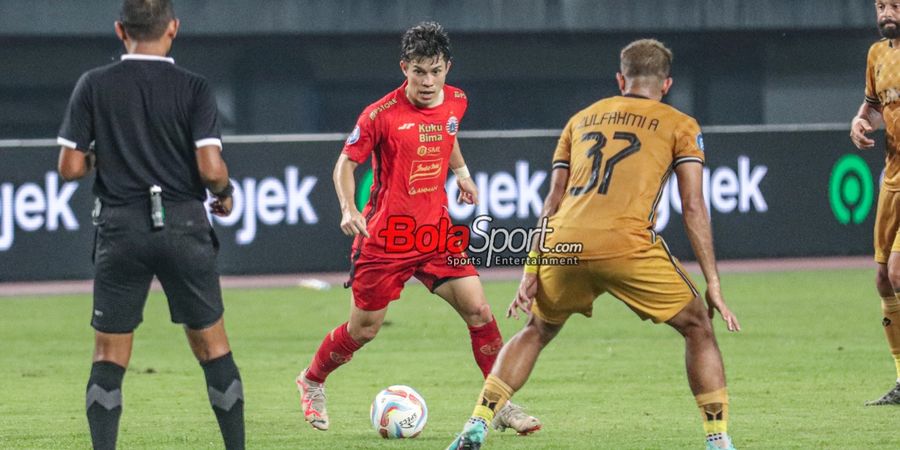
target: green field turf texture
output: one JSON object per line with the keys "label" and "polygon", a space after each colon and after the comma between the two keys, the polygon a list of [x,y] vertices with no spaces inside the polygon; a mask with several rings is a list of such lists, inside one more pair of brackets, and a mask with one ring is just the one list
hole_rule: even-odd
{"label": "green field turf texture", "polygon": [[[315,432],[303,420],[293,379],[309,360],[325,333],[348,318],[349,292],[344,290],[314,291],[300,288],[226,291],[226,323],[245,387],[248,449],[438,449],[446,446],[468,417],[481,386],[481,375],[474,363],[465,325],[452,309],[419,285],[410,285],[391,309],[381,334],[327,380],[331,431]],[[720,322],[715,323],[728,374],[731,405],[730,430],[739,449],[838,449],[897,448],[898,407],[864,408],[863,401],[879,397],[894,383],[894,367],[881,329],[879,299],[873,287],[873,270],[728,274],[723,277],[724,292],[745,331],[728,335]],[[593,319],[575,317],[543,354],[527,386],[514,398],[543,420],[545,429],[528,438],[492,431],[487,449],[703,449],[700,418],[684,376],[682,339],[668,327],[639,321],[625,306],[607,295],[596,302]],[[0,448],[90,448],[84,409],[84,395],[92,348],[89,295],[0,299]],[[202,371],[192,357],[180,328],[169,323],[163,295],[153,292],[137,335],[133,358],[124,382],[125,407],[118,441],[122,449],[189,449],[222,448],[218,430],[207,400]],[[403,441],[383,441],[369,425],[369,405],[376,392],[391,384],[410,384],[424,396],[429,407],[429,422],[420,438]],[[517,283],[491,282],[485,286],[495,312],[501,317]],[[507,338],[521,327],[521,322],[499,318],[502,331]]]}

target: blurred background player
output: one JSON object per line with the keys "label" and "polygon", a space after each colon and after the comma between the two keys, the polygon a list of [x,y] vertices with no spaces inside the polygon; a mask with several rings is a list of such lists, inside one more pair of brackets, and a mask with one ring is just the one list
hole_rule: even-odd
{"label": "blurred background player", "polygon": [[[467,170],[456,136],[467,107],[467,98],[463,91],[444,83],[451,66],[451,53],[448,35],[437,22],[424,22],[407,30],[402,37],[400,67],[407,80],[402,85],[365,109],[348,139],[334,169],[334,182],[342,213],[341,228],[345,234],[355,238],[352,246],[350,278],[345,287],[352,287],[351,318],[327,334],[310,364],[296,379],[306,420],[317,430],[328,430],[329,424],[323,384],[330,373],[350,360],[354,352],[375,338],[385,318],[389,302],[398,299],[406,281],[413,276],[454,308],[468,325],[474,357],[484,376],[490,372],[503,341],[474,267],[468,264],[450,265],[447,257],[462,255],[448,251],[421,252],[416,249],[400,252],[388,250],[384,232],[390,217],[412,217],[418,225],[449,224],[445,186],[448,167],[456,173],[460,192],[458,201],[477,204],[477,189]],[[362,214],[355,208],[354,170],[371,156],[374,178],[370,200]],[[510,427],[521,433],[530,433],[540,428],[540,421],[524,413],[518,406],[511,405],[497,415],[496,428]]]}
{"label": "blurred background player", "polygon": [[[616,75],[621,95],[601,100],[572,116],[563,132],[554,155],[550,189],[542,213],[554,231],[545,244],[546,249],[562,242],[585,244],[577,265],[526,265],[520,287],[506,314],[518,317],[517,309],[531,313],[524,328],[504,346],[491,373],[487,378],[472,417],[449,449],[479,448],[486,438],[487,424],[495,414],[526,381],[542,349],[556,336],[570,315],[577,312],[590,317],[594,299],[606,291],[625,303],[641,318],[669,324],[684,336],[686,348],[685,360],[689,384],[702,414],[707,449],[733,449],[727,430],[728,404],[724,368],[711,323],[714,312],[719,310],[730,332],[739,330],[739,323],[722,298],[709,220],[702,194],[703,141],[699,126],[694,119],[660,101],[673,85],[670,76],[672,53],[659,41],[647,39],[633,42],[621,51],[621,72]],[[687,234],[707,282],[706,307],[682,265],[671,254],[663,239],[654,232],[656,206],[665,185],[673,170],[677,176]],[[533,241],[529,257],[539,260],[538,243]]]}
{"label": "blurred background player", "polygon": [[[96,177],[93,191],[98,198],[94,254],[95,276],[92,326],[96,329],[93,363],[86,395],[87,414],[94,449],[115,449],[122,404],[122,380],[131,355],[134,329],[139,325],[151,282],[155,274],[167,295],[172,322],[183,324],[192,350],[205,372],[208,395],[227,449],[244,449],[243,391],[239,371],[233,360],[222,319],[223,307],[216,261],[218,245],[204,208],[207,187],[217,198],[210,206],[212,213],[223,217],[231,212],[232,200],[227,168],[221,156],[221,140],[216,102],[205,79],[176,66],[167,56],[179,27],[170,0],[125,0],[115,29],[127,52],[120,61],[86,72],[76,84],[59,135],[59,173],[68,181],[89,174],[96,161]],[[160,186],[165,215],[162,228],[152,226],[150,187]]]}
{"label": "blurred background player", "polygon": [[867,58],[865,99],[851,123],[850,137],[855,146],[860,149],[874,148],[875,142],[866,135],[882,124],[886,124],[885,168],[879,193],[874,232],[875,261],[877,265],[876,287],[882,299],[883,325],[889,346],[895,362],[897,377],[895,386],[880,398],[866,403],[870,405],[900,404],[900,292],[900,237],[897,232],[900,228],[900,127],[900,56],[896,49],[900,41],[900,1],[875,1],[879,31],[884,38],[870,47]]}

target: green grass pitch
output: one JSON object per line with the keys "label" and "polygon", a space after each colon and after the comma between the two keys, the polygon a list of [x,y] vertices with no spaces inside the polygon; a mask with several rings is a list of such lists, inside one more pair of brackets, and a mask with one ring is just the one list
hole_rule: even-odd
{"label": "green grass pitch", "polygon": [[[315,432],[303,420],[293,379],[309,360],[325,333],[348,317],[349,293],[342,289],[314,291],[300,289],[226,290],[226,324],[245,386],[248,447],[254,449],[437,449],[446,446],[468,417],[482,382],[471,354],[466,328],[452,309],[418,285],[411,285],[391,308],[379,338],[356,354],[353,361],[333,374],[328,382],[331,431]],[[728,335],[717,318],[716,329],[725,360],[731,401],[730,430],[739,449],[803,448],[830,449],[895,448],[900,407],[863,408],[863,401],[881,396],[894,382],[894,368],[881,329],[879,299],[874,290],[872,269],[839,271],[727,274],[722,278],[726,296],[745,331]],[[487,449],[702,449],[700,417],[685,381],[682,340],[670,327],[641,322],[622,304],[606,295],[595,303],[594,318],[574,317],[539,360],[531,379],[515,399],[544,421],[544,430],[530,437],[518,437],[511,433],[490,433]],[[92,348],[89,295],[0,299],[0,448],[90,448],[84,409],[84,395]],[[120,449],[182,449],[221,448],[221,440],[206,397],[202,371],[192,357],[180,328],[171,324],[161,293],[151,294],[124,384],[125,407],[119,437]],[[378,390],[391,384],[410,384],[426,398],[430,419],[421,437],[408,441],[383,441],[368,424],[369,404]],[[501,316],[517,284],[494,282],[484,286],[497,316]],[[521,322],[499,318],[502,331],[507,338],[521,327]]]}

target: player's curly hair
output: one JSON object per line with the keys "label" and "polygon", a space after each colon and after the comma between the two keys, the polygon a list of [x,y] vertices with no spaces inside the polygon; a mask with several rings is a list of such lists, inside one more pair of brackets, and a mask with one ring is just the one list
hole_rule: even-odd
{"label": "player's curly hair", "polygon": [[401,60],[407,62],[424,58],[431,58],[442,57],[444,61],[449,62],[451,58],[450,38],[444,29],[439,23],[431,21],[426,21],[408,29],[403,35],[401,39]]}
{"label": "player's curly hair", "polygon": [[669,76],[673,59],[673,53],[661,42],[654,39],[642,39],[631,42],[621,52],[620,58],[621,62],[621,70],[622,75],[629,78],[651,76],[658,77],[663,80]]}
{"label": "player's curly hair", "polygon": [[120,12],[119,20],[129,38],[138,41],[150,41],[158,39],[164,34],[170,21],[175,18],[171,0],[124,0]]}

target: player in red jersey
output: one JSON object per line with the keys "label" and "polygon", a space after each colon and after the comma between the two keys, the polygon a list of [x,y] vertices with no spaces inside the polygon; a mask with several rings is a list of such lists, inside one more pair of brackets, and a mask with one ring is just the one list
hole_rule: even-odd
{"label": "player in red jersey", "polygon": [[[334,171],[334,181],[342,212],[341,228],[346,235],[353,236],[350,277],[344,287],[352,287],[353,298],[349,320],[328,333],[309,365],[297,378],[305,419],[317,430],[328,430],[329,422],[325,406],[324,381],[332,371],[352,358],[353,353],[376,336],[384,320],[389,302],[398,299],[406,281],[413,276],[454,308],[468,325],[475,359],[484,376],[489,374],[503,341],[473,265],[448,265],[449,250],[424,251],[413,249],[399,251],[388,246],[385,232],[389,217],[413,218],[417,225],[436,225],[440,222],[449,223],[445,185],[448,166],[457,175],[460,194],[458,202],[477,203],[477,189],[466,168],[456,137],[460,122],[467,108],[467,98],[463,91],[444,83],[451,64],[449,38],[441,26],[433,22],[424,22],[406,31],[402,38],[400,68],[407,79],[401,86],[364,110],[346,143]],[[369,202],[361,214],[356,208],[354,170],[371,156],[374,179]],[[530,433],[540,428],[540,422],[513,405],[493,423],[498,429],[513,428],[520,433]]]}

